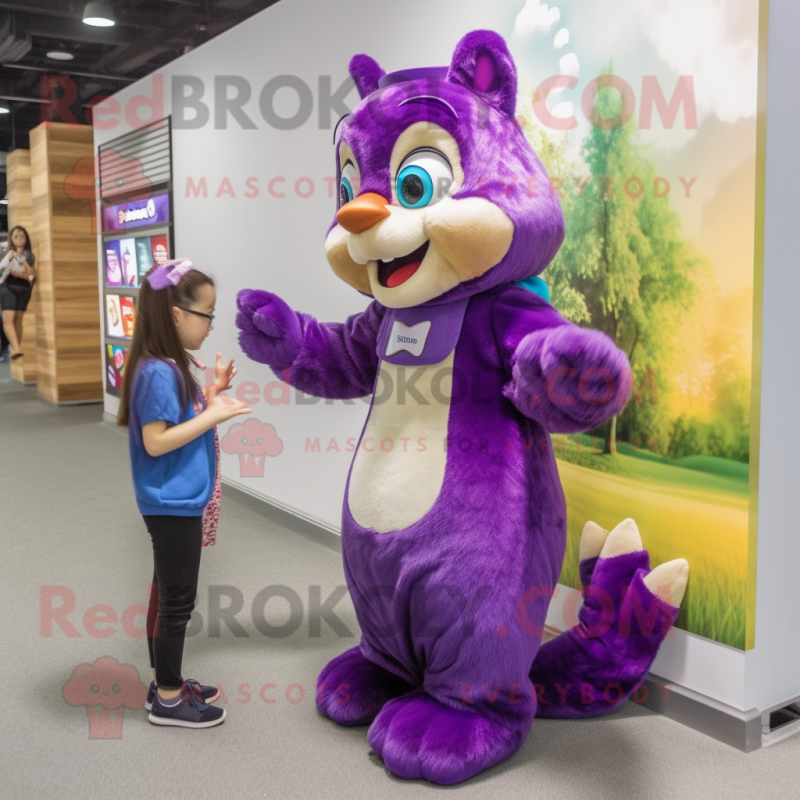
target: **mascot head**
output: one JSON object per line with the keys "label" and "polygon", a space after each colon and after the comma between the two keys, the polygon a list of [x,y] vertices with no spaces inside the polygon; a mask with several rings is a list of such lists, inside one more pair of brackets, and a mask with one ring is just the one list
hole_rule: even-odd
{"label": "mascot head", "polygon": [[338,199],[336,216],[326,238],[326,255],[336,275],[389,308],[407,308],[431,301],[436,304],[461,299],[498,285],[538,275],[555,255],[564,237],[564,222],[558,198],[542,165],[515,120],[517,71],[504,40],[492,31],[472,31],[458,43],[449,67],[421,68],[386,74],[370,56],[354,55],[348,68],[362,99],[357,109],[342,121],[336,136]]}

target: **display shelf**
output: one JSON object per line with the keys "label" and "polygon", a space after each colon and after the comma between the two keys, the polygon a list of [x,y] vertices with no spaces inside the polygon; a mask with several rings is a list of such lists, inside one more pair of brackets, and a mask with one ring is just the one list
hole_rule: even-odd
{"label": "display shelf", "polygon": [[153,129],[164,129],[163,149],[169,155],[167,168],[154,171],[147,155],[152,132],[145,130],[123,136],[99,150],[103,206],[100,216],[102,229],[100,239],[103,329],[103,351],[106,393],[119,396],[128,350],[131,345],[141,282],[146,273],[153,265],[174,257],[173,208],[171,173],[171,126],[168,118],[154,125]]}
{"label": "display shelf", "polygon": [[160,229],[171,230],[173,227],[173,222],[167,223],[159,223],[152,225],[131,228],[123,230],[105,231],[102,234],[104,241],[120,238],[124,238],[132,236],[138,237],[139,236],[150,235],[155,231],[159,231]]}

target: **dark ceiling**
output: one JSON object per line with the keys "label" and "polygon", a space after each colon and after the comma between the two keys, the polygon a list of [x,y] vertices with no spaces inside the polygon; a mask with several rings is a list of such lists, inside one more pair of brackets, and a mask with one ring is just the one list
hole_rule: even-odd
{"label": "dark ceiling", "polygon": [[[117,25],[106,28],[92,27],[81,21],[86,3],[63,0],[35,0],[24,3],[0,3],[0,103],[11,111],[0,115],[0,154],[19,148],[29,148],[28,132],[53,114],[50,104],[41,102],[47,76],[67,76],[77,90],[76,98],[69,108],[76,121],[87,122],[86,107],[100,95],[110,95],[273,4],[278,0],[108,0]],[[75,57],[70,61],[57,61],[48,57],[47,52],[68,51]],[[5,196],[5,171],[0,174],[0,198]],[[59,98],[63,89],[51,87],[46,92]],[[54,79],[64,84],[63,77]]]}

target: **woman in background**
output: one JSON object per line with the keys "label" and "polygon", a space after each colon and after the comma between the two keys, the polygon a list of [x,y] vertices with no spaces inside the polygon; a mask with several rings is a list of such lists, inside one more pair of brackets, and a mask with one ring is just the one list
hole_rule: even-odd
{"label": "woman in background", "polygon": [[0,263],[0,308],[2,308],[2,321],[4,333],[10,344],[12,361],[22,356],[21,344],[23,331],[23,318],[32,294],[33,284],[36,278],[35,261],[27,231],[21,226],[15,226],[9,233],[8,252]]}

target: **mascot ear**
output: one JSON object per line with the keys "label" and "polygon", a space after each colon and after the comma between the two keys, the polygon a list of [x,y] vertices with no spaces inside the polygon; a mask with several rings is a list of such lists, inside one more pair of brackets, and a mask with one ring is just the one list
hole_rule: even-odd
{"label": "mascot ear", "polygon": [[487,104],[497,109],[507,116],[513,118],[516,104],[517,86],[517,75],[515,65],[505,42],[501,36],[493,31],[485,30],[475,30],[465,35],[456,46],[449,69],[446,80],[467,88]]}
{"label": "mascot ear", "polygon": [[349,63],[348,70],[356,85],[359,95],[362,100],[374,91],[378,89],[378,81],[386,73],[374,59],[367,55],[363,54],[357,54],[352,57]]}

